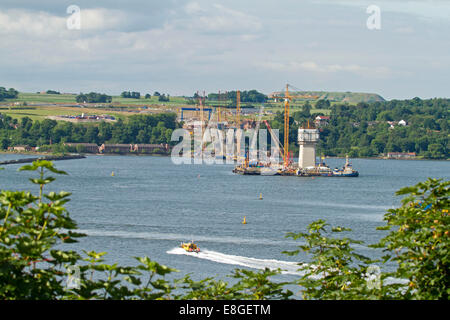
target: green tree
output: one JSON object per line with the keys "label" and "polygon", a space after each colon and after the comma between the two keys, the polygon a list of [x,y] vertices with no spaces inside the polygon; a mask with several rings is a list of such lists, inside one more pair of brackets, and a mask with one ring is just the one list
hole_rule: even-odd
{"label": "green tree", "polygon": [[440,144],[435,143],[433,144],[428,145],[428,149],[429,155],[430,158],[439,159],[444,157],[444,152],[445,154],[444,147]]}
{"label": "green tree", "polygon": [[448,300],[450,296],[450,238],[449,233],[450,217],[449,213],[450,205],[450,181],[432,179],[427,180],[414,186],[402,188],[395,194],[404,196],[401,207],[396,209],[389,209],[384,218],[388,226],[378,228],[382,230],[390,230],[389,234],[373,247],[384,249],[387,253],[383,258],[385,263],[393,260],[399,267],[393,272],[386,275],[401,279],[407,279],[407,284],[388,286],[387,295],[391,295],[396,298],[409,299],[441,299]]}
{"label": "green tree", "polygon": [[315,107],[317,109],[328,109],[330,108],[330,104],[329,100],[325,99],[326,100],[321,99],[316,102]]}

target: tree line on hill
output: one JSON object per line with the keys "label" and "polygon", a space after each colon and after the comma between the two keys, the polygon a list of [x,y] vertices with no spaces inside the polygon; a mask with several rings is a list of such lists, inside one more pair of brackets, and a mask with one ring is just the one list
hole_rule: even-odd
{"label": "tree line on hill", "polygon": [[136,115],[129,117],[127,121],[120,119],[116,122],[112,123],[108,122],[101,122],[98,124],[78,124],[70,122],[57,121],[48,119],[34,121],[26,116],[19,120],[0,114],[0,147],[6,150],[9,146],[28,145],[32,147],[68,142],[83,143],[94,143],[98,144],[107,143],[116,143],[121,144],[138,143],[149,144],[171,143],[171,137],[173,130],[180,126],[176,121],[176,114],[170,113],[165,114],[149,115]]}
{"label": "tree line on hill", "polygon": [[[242,102],[263,103],[267,101],[267,97],[265,94],[261,93],[256,90],[251,90],[247,91],[240,91],[240,101]],[[227,91],[229,92],[219,94],[217,93],[209,93],[207,97],[209,101],[223,101],[230,100],[235,103],[237,96],[237,91]],[[194,94],[194,99],[198,97],[198,93]]]}
{"label": "tree line on hill", "polygon": [[[390,152],[415,152],[418,157],[437,159],[449,158],[449,126],[448,111],[450,104],[450,99],[433,99],[423,100],[418,98],[407,100],[395,100],[384,102],[360,103],[355,106],[344,104],[337,104],[332,106],[328,125],[320,126],[320,140],[318,144],[318,153],[330,156],[342,156],[347,154],[351,157],[367,157],[376,156]],[[311,125],[317,115],[324,115],[320,113],[311,113],[311,107],[308,103],[301,111],[294,112],[290,118],[290,139],[291,150],[298,152],[297,135],[297,129],[300,125],[304,125],[309,121]],[[284,136],[284,113],[279,111],[271,122],[271,126],[280,130],[280,137]],[[406,127],[397,123],[402,120],[406,122]]]}
{"label": "tree line on hill", "polygon": [[87,94],[80,93],[80,94],[76,96],[76,101],[79,103],[108,103],[112,102],[112,97],[108,95],[94,92],[91,92]]}
{"label": "tree line on hill", "polygon": [[[142,97],[141,96],[140,92],[135,92],[125,91],[121,93],[121,97],[124,98],[140,99]],[[166,102],[170,101],[170,95],[168,94],[160,94],[159,92],[155,91],[153,95],[156,97],[158,97],[158,101],[162,102]],[[146,99],[151,99],[152,96],[148,93],[143,97]]]}
{"label": "tree line on hill", "polygon": [[121,97],[124,98],[140,99],[141,94],[139,93],[141,92],[135,92],[125,91],[121,93]]}
{"label": "tree line on hill", "polygon": [[5,90],[7,89],[3,87],[0,87],[0,101],[2,101],[6,99],[14,99],[18,97],[19,92],[13,88],[8,89],[10,90]]}
{"label": "tree line on hill", "polygon": [[[78,103],[112,103],[112,96],[104,94],[93,92],[89,92],[91,93],[85,94],[81,93],[75,97]],[[121,98],[140,99],[141,97],[141,92],[136,92],[125,91],[121,93]],[[162,102],[166,102],[170,101],[170,94],[161,94],[156,91],[153,95],[158,98],[158,101]],[[151,95],[147,93],[144,97],[146,99],[150,99]]]}
{"label": "tree line on hill", "polygon": [[48,90],[47,89],[46,94],[55,94],[59,95],[60,93],[60,92],[53,90]]}

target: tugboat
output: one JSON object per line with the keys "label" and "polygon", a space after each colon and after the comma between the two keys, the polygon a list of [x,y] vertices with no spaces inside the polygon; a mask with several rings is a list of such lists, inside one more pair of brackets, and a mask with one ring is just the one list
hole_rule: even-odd
{"label": "tugboat", "polygon": [[337,169],[336,167],[333,171],[333,176],[340,177],[358,177],[360,173],[352,168],[352,164],[349,161],[348,156],[346,156],[346,162],[343,168],[341,169]]}
{"label": "tugboat", "polygon": [[187,243],[181,243],[181,248],[188,252],[193,252],[198,253],[200,252],[200,248],[193,242],[193,239],[191,242]]}

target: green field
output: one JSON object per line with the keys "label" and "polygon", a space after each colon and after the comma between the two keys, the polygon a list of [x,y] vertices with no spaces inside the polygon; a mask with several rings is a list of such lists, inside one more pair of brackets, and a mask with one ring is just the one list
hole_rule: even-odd
{"label": "green field", "polygon": [[[19,93],[18,99],[7,100],[11,103],[18,102],[22,103],[25,102],[28,104],[33,103],[76,103],[75,99],[76,95],[50,94],[25,93],[24,93]],[[3,104],[7,101],[2,101],[0,104]]]}
{"label": "green field", "polygon": [[[153,113],[166,112],[176,112],[182,107],[194,107],[185,97],[170,97],[170,102],[160,102],[156,96],[152,96],[150,100],[142,97],[140,99],[124,98],[120,96],[112,96],[112,103],[97,103],[88,104],[83,107],[73,107],[79,105],[76,101],[76,95],[66,94],[49,94],[27,93],[19,93],[18,99],[0,101],[0,112],[14,118],[19,118],[28,117],[34,120],[41,120],[48,116],[91,114],[106,114],[124,119],[141,111],[146,110]],[[264,110],[275,112],[284,110],[284,104],[281,102],[277,103],[265,103]],[[304,101],[295,101],[291,103],[291,113],[302,110]],[[330,110],[316,109],[312,108],[311,113],[320,112],[326,115],[330,114]],[[241,103],[241,109],[251,105],[258,109],[262,104]],[[206,106],[216,106],[219,104],[214,101],[207,101]],[[243,119],[253,118],[257,115],[242,115]],[[230,101],[222,101],[222,105],[229,104],[234,104]],[[309,102],[314,107],[314,101]],[[64,106],[64,104],[71,105],[75,106]],[[227,109],[234,110],[234,107]]]}
{"label": "green field", "polygon": [[158,101],[158,97],[153,97],[150,99],[135,99],[123,98],[119,96],[113,96],[112,103],[105,104],[97,103],[88,104],[83,107],[64,106],[67,105],[80,105],[76,101],[76,95],[66,94],[52,94],[24,93],[20,92],[17,99],[11,99],[0,101],[0,112],[14,118],[19,118],[28,117],[34,120],[41,120],[49,116],[72,115],[80,115],[83,113],[87,115],[94,115],[107,114],[124,119],[141,111],[144,110],[143,106],[147,106],[152,112],[170,112],[176,111],[176,106],[186,105],[186,100],[181,97],[170,97],[171,102],[162,102]]}
{"label": "green field", "polygon": [[[48,94],[28,93],[24,93],[20,92],[18,98],[0,102],[0,104],[8,104],[17,102],[22,103],[32,104],[47,103],[77,104],[76,99],[76,95],[66,94]],[[143,105],[158,104],[173,105],[186,104],[187,100],[182,97],[170,97],[170,102],[162,102],[158,101],[158,97],[152,95],[151,99],[144,99],[142,96],[141,99],[123,98],[120,96],[112,96],[112,104],[120,104]]]}
{"label": "green field", "polygon": [[10,107],[0,106],[0,113],[5,114],[13,118],[19,118],[28,117],[34,120],[42,120],[49,116],[74,115],[80,115],[83,113],[87,115],[94,115],[106,114],[114,116],[117,118],[121,118],[123,119],[130,115],[134,114],[136,113],[116,112],[112,112],[94,108],[79,108],[56,106],[44,106],[46,107],[38,106],[28,106]]}

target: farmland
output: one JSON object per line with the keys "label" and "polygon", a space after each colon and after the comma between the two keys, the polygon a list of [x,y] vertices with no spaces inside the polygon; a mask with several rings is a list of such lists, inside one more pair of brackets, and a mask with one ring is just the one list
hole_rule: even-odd
{"label": "farmland", "polygon": [[[95,103],[81,104],[76,101],[76,94],[55,94],[33,93],[25,93],[21,92],[16,99],[10,99],[0,102],[0,113],[19,119],[24,117],[28,117],[34,120],[41,120],[49,116],[72,116],[84,114],[87,115],[94,115],[107,114],[119,118],[125,119],[129,116],[138,113],[151,113],[174,112],[178,113],[181,107],[193,107],[193,100],[188,98],[171,96],[169,102],[163,102],[159,101],[157,95],[146,99],[142,96],[141,99],[125,98],[118,96],[112,96],[112,103]],[[241,108],[254,107],[258,108],[264,105],[264,110],[274,113],[284,109],[282,101],[277,103],[241,103]],[[305,101],[292,101],[291,106],[292,112],[301,111]],[[234,101],[229,100],[220,102],[223,106],[228,105],[230,110],[234,109]],[[327,115],[330,110],[312,108],[311,112],[320,112]],[[217,101],[206,101],[205,106],[218,106]],[[243,120],[249,116],[242,115]],[[314,106],[314,102],[310,103]]]}

